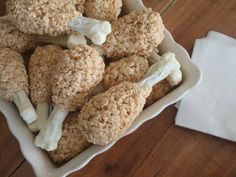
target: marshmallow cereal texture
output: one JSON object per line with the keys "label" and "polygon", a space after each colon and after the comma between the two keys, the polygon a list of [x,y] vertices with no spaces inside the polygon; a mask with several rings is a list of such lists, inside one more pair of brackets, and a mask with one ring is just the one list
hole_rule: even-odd
{"label": "marshmallow cereal texture", "polygon": [[76,112],[69,114],[63,124],[62,136],[59,142],[57,149],[53,151],[47,152],[50,154],[49,155],[54,162],[61,163],[67,161],[71,159],[83,151],[91,145],[91,144],[87,142],[85,138],[82,136],[78,127],[78,113],[74,113]]}
{"label": "marshmallow cereal texture", "polygon": [[61,47],[56,45],[48,45],[46,46],[38,47],[31,56],[30,60],[29,61],[29,69],[30,89],[30,93],[33,104],[47,102],[51,102],[51,96],[52,96],[50,79],[51,75],[51,72],[56,64],[58,60],[60,60],[63,51]]}
{"label": "marshmallow cereal texture", "polygon": [[6,3],[6,14],[21,31],[25,33],[32,34],[46,35],[53,36],[57,36],[70,33],[70,30],[68,26],[69,22],[82,14],[76,10],[76,2],[73,0],[64,0],[66,1],[60,0],[8,0]]}
{"label": "marshmallow cereal texture", "polygon": [[164,37],[164,27],[161,16],[157,12],[153,12],[151,9],[147,9],[143,11],[134,11],[127,15],[116,20],[112,22],[112,34],[108,35],[106,43],[103,45],[103,49],[108,58],[112,58],[119,59],[130,55],[149,56],[158,46],[162,41]]}
{"label": "marshmallow cereal texture", "polygon": [[167,80],[165,79],[158,83],[153,86],[153,89],[149,97],[147,98],[145,106],[149,106],[160,99],[171,91],[173,90],[173,88]]}
{"label": "marshmallow cereal texture", "polygon": [[18,91],[23,90],[28,94],[29,92],[28,76],[25,68],[23,59],[21,55],[15,51],[12,50],[8,48],[3,48],[0,51],[0,96],[9,101],[13,101],[13,94]]}
{"label": "marshmallow cereal texture", "polygon": [[88,142],[95,144],[101,145],[105,145],[115,140],[124,135],[127,130],[142,111],[147,97],[148,97],[152,89],[151,87],[140,87],[138,84],[129,82],[123,82],[119,84],[110,88],[105,92],[93,97],[85,104],[80,113],[79,117],[79,121],[78,125],[81,131],[81,134],[85,137]]}
{"label": "marshmallow cereal texture", "polygon": [[76,2],[76,7],[77,11],[79,11],[82,15],[84,12],[85,0],[75,0]]}
{"label": "marshmallow cereal texture", "polygon": [[147,72],[149,68],[148,60],[145,58],[137,56],[131,56],[127,58],[126,58],[113,62],[106,68],[105,73],[103,80],[103,84],[105,88],[109,88],[110,87],[118,84],[124,81],[135,82],[137,82],[142,79]]}
{"label": "marshmallow cereal texture", "polygon": [[85,3],[85,12],[86,16],[100,20],[103,20],[112,21],[117,19],[121,11],[122,4],[122,0],[86,0]]}
{"label": "marshmallow cereal texture", "polygon": [[53,96],[52,97],[53,102],[62,108],[69,111],[73,111],[82,106],[86,100],[86,98],[93,88],[102,80],[105,68],[105,65],[102,58],[95,49],[86,45],[81,45],[77,47],[69,50],[63,51],[63,58],[57,64],[52,74],[52,78],[51,79]]}
{"label": "marshmallow cereal texture", "polygon": [[7,20],[2,19],[1,21],[0,19],[0,39],[1,37],[0,44],[0,48],[9,48],[16,51],[20,53],[23,53],[28,50],[32,49],[36,47],[36,40],[35,36],[23,33],[17,29],[15,25],[11,22]]}

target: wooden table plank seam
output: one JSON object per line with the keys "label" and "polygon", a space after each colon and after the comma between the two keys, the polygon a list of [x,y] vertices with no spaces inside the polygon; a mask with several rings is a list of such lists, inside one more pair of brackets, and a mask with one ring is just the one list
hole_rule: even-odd
{"label": "wooden table plank seam", "polygon": [[23,159],[21,163],[19,163],[19,164],[10,174],[8,177],[12,177],[17,170],[26,162],[25,158],[24,161]]}

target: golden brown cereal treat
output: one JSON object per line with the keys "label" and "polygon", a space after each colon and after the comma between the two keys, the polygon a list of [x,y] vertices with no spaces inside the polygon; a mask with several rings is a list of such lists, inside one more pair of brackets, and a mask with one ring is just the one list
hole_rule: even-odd
{"label": "golden brown cereal treat", "polygon": [[127,15],[118,19],[118,20],[112,22],[112,34],[108,35],[106,43],[103,45],[103,49],[108,58],[117,59],[131,55],[145,56],[149,56],[152,51],[161,43],[164,37],[164,26],[161,17],[158,13],[154,12],[150,9],[147,9],[143,11],[134,11]]}
{"label": "golden brown cereal treat", "polygon": [[29,62],[29,67],[30,89],[30,93],[32,101],[37,107],[36,110],[37,110],[38,118],[36,121],[29,125],[30,130],[34,132],[36,132],[40,130],[44,127],[46,126],[48,117],[49,116],[51,99],[52,95],[50,79],[51,77],[51,73],[58,60],[60,60],[63,51],[61,47],[56,45],[48,45],[46,46],[38,47],[31,56]]}
{"label": "golden brown cereal treat", "polygon": [[85,0],[76,0],[76,7],[77,11],[79,11],[82,15],[84,12]]}
{"label": "golden brown cereal treat", "polygon": [[147,72],[149,68],[148,61],[147,59],[142,57],[136,56],[131,56],[127,58],[124,58],[115,62],[113,62],[106,68],[105,73],[103,80],[103,83],[104,87],[108,88],[112,86],[116,85],[124,81],[135,82],[136,82],[142,79]]}
{"label": "golden brown cereal treat", "polygon": [[68,115],[63,124],[62,136],[59,142],[57,149],[53,151],[48,152],[50,157],[51,157],[54,162],[61,163],[69,160],[73,158],[80,153],[90,146],[91,144],[87,142],[85,138],[81,135],[80,131],[78,128],[78,113],[72,113]]}
{"label": "golden brown cereal treat", "polygon": [[14,24],[7,20],[2,19],[1,21],[0,19],[0,48],[9,48],[16,51],[20,53],[23,53],[28,50],[32,49],[36,47],[36,37],[32,35],[26,34],[23,33],[18,30]]}
{"label": "golden brown cereal treat", "polygon": [[22,56],[18,53],[8,48],[2,48],[0,51],[0,97],[1,97],[9,101],[14,101],[18,109],[21,116],[28,125],[37,119],[37,115],[27,95],[29,93],[28,82],[28,76],[24,65]]}
{"label": "golden brown cereal treat", "polygon": [[122,4],[122,0],[86,0],[85,3],[85,12],[86,16],[100,20],[103,20],[112,21],[117,19],[121,11]]}
{"label": "golden brown cereal treat", "polygon": [[105,145],[115,140],[123,135],[142,111],[147,97],[148,97],[151,92],[151,87],[141,87],[137,83],[123,82],[119,84],[110,88],[105,92],[91,98],[85,105],[82,109],[79,115],[79,121],[78,125],[81,131],[81,134],[86,138],[88,142],[95,144],[101,145]]}
{"label": "golden brown cereal treat", "polygon": [[165,79],[153,86],[153,89],[149,97],[147,98],[145,106],[149,106],[160,99],[164,96],[166,95],[173,90],[173,88],[166,79]]}
{"label": "golden brown cereal treat", "polygon": [[8,48],[7,48],[0,49],[0,96],[9,101],[13,101],[13,94],[18,91],[23,90],[28,94],[29,92],[28,76],[24,65],[22,56],[18,53]]}
{"label": "golden brown cereal treat", "polygon": [[54,103],[65,109],[69,111],[74,111],[83,105],[86,97],[92,88],[93,88],[102,80],[105,67],[102,57],[100,57],[97,51],[93,48],[86,45],[82,45],[72,49],[63,51],[63,59],[58,62],[52,74],[52,78],[51,79],[53,96],[52,98]]}
{"label": "golden brown cereal treat", "polygon": [[22,32],[30,34],[46,35],[53,36],[57,36],[70,33],[70,30],[67,24],[76,17],[82,14],[76,10],[75,4],[76,4],[74,0],[65,0],[67,1],[59,0],[8,0],[6,3],[6,13],[8,18],[12,20],[12,21]]}
{"label": "golden brown cereal treat", "polygon": [[43,128],[37,136],[35,140],[35,145],[44,149],[48,151],[52,151],[56,149],[62,134],[62,128],[63,122],[66,117],[70,111],[74,111],[84,105],[87,96],[91,93],[91,89],[93,89],[102,79],[105,68],[105,65],[102,58],[95,49],[86,45],[81,45],[72,49],[63,51],[62,58],[56,65],[52,74],[51,81],[53,94],[52,99],[55,104],[53,110],[49,116],[47,126]]}
{"label": "golden brown cereal treat", "polygon": [[51,102],[52,93],[51,88],[50,77],[51,79],[51,73],[58,60],[60,60],[63,51],[61,47],[57,45],[48,45],[46,46],[38,47],[31,56],[29,62],[29,68],[30,88],[30,93],[32,101],[35,104],[42,102]]}

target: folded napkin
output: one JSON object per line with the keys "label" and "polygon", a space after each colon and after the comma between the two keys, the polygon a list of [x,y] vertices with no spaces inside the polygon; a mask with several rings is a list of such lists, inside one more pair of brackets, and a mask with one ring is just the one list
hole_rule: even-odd
{"label": "folded napkin", "polygon": [[199,67],[202,73],[202,79],[201,83],[190,91],[182,100],[179,105],[179,109],[176,118],[176,125],[192,129],[230,140],[236,142],[236,40],[232,38],[217,32],[209,32],[206,38],[196,40],[192,57],[193,62]]}

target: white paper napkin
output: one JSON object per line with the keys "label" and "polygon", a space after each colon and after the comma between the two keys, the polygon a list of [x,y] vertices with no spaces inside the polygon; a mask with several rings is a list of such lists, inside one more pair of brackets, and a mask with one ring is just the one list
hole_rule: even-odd
{"label": "white paper napkin", "polygon": [[203,132],[236,142],[236,40],[217,32],[210,32],[206,38],[196,40],[192,57],[193,62],[197,64],[202,73],[202,80],[200,84],[189,92],[183,99],[180,104],[176,119],[176,125],[192,129]]}

